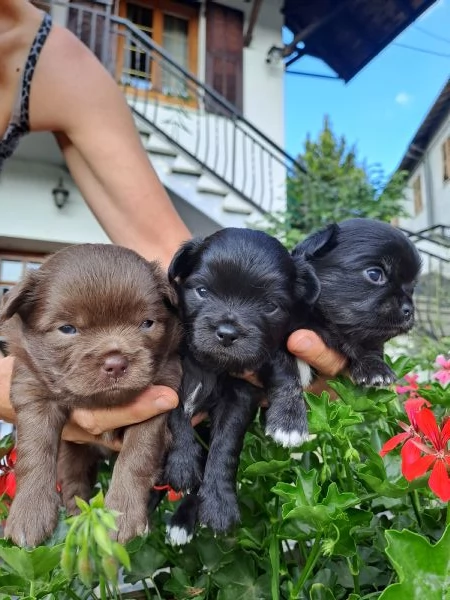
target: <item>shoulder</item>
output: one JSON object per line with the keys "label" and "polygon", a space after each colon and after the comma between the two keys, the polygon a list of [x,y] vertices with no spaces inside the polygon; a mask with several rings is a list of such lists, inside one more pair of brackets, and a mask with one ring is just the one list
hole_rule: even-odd
{"label": "shoulder", "polygon": [[76,121],[78,113],[88,106],[90,111],[95,110],[96,105],[100,109],[103,102],[112,94],[117,93],[117,87],[109,74],[90,50],[73,34],[69,30],[54,23],[38,60],[32,83],[30,98],[30,122],[32,130],[61,131],[67,133],[71,126],[71,120]]}

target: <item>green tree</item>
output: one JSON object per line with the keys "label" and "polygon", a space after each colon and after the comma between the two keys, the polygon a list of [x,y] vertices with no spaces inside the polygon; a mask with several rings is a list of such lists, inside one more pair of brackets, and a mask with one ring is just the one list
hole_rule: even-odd
{"label": "green tree", "polygon": [[406,173],[398,172],[388,179],[380,165],[367,166],[364,162],[359,160],[355,146],[350,146],[344,136],[339,137],[334,134],[328,117],[324,117],[323,129],[315,142],[309,136],[306,140],[303,153],[298,156],[298,162],[306,168],[306,174],[297,167],[288,174],[287,183],[287,207],[285,212],[269,215],[265,229],[290,247],[311,232],[325,226],[331,222],[338,221],[353,217],[369,217],[389,222],[394,218],[405,214],[402,204]]}

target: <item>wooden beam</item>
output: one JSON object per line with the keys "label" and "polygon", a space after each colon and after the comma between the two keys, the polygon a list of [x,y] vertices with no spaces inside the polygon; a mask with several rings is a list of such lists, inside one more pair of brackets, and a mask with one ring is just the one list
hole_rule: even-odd
{"label": "wooden beam", "polygon": [[244,47],[248,47],[252,41],[254,28],[256,24],[263,1],[264,0],[253,0],[253,2],[247,30],[244,36]]}
{"label": "wooden beam", "polygon": [[352,0],[340,0],[339,5],[320,19],[310,24],[296,34],[292,42],[283,48],[283,57],[289,57],[297,48],[297,43],[304,41],[312,34],[322,27],[331,20],[352,2]]}

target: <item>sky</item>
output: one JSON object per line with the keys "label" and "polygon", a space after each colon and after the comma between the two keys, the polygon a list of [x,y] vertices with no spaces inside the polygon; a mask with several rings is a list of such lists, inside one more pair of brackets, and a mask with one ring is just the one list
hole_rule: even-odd
{"label": "sky", "polygon": [[[334,132],[339,135],[343,134],[350,144],[356,144],[359,158],[370,164],[380,164],[387,174],[392,173],[398,165],[408,145],[450,74],[450,0],[439,0],[346,85],[340,80],[326,80],[285,74],[285,142],[287,151],[296,157],[302,150],[307,133],[314,139],[322,128],[324,115],[329,115]],[[335,74],[319,60],[305,57],[292,65],[289,69],[328,74]],[[396,46],[395,43],[405,44],[448,55],[446,57],[427,54]],[[433,35],[445,38],[440,40],[425,33],[422,28]]]}

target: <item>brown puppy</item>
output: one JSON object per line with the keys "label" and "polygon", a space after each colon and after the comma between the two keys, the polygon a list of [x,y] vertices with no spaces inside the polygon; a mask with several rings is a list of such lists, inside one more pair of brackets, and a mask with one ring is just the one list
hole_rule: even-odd
{"label": "brown puppy", "polygon": [[[24,279],[6,294],[0,309],[0,323],[5,322],[2,332],[7,338],[10,353],[16,357],[11,394],[11,400],[17,414],[17,492],[6,524],[5,535],[20,545],[36,545],[52,534],[57,522],[60,498],[57,492],[57,478],[62,487],[63,503],[71,514],[76,511],[74,496],[89,498],[100,454],[97,448],[60,441],[62,429],[73,408],[110,407],[127,404],[141,391],[152,384],[167,385],[177,390],[181,380],[181,368],[177,352],[181,330],[174,308],[176,297],[158,263],[149,263],[131,250],[112,245],[86,244],[65,249],[50,257],[38,270],[28,272]],[[118,539],[122,542],[143,533],[147,526],[147,504],[149,492],[161,471],[169,438],[165,414],[123,430],[123,445],[116,462],[110,487],[105,499],[107,507],[122,513],[118,520]],[[57,477],[58,447],[60,451]]]}

